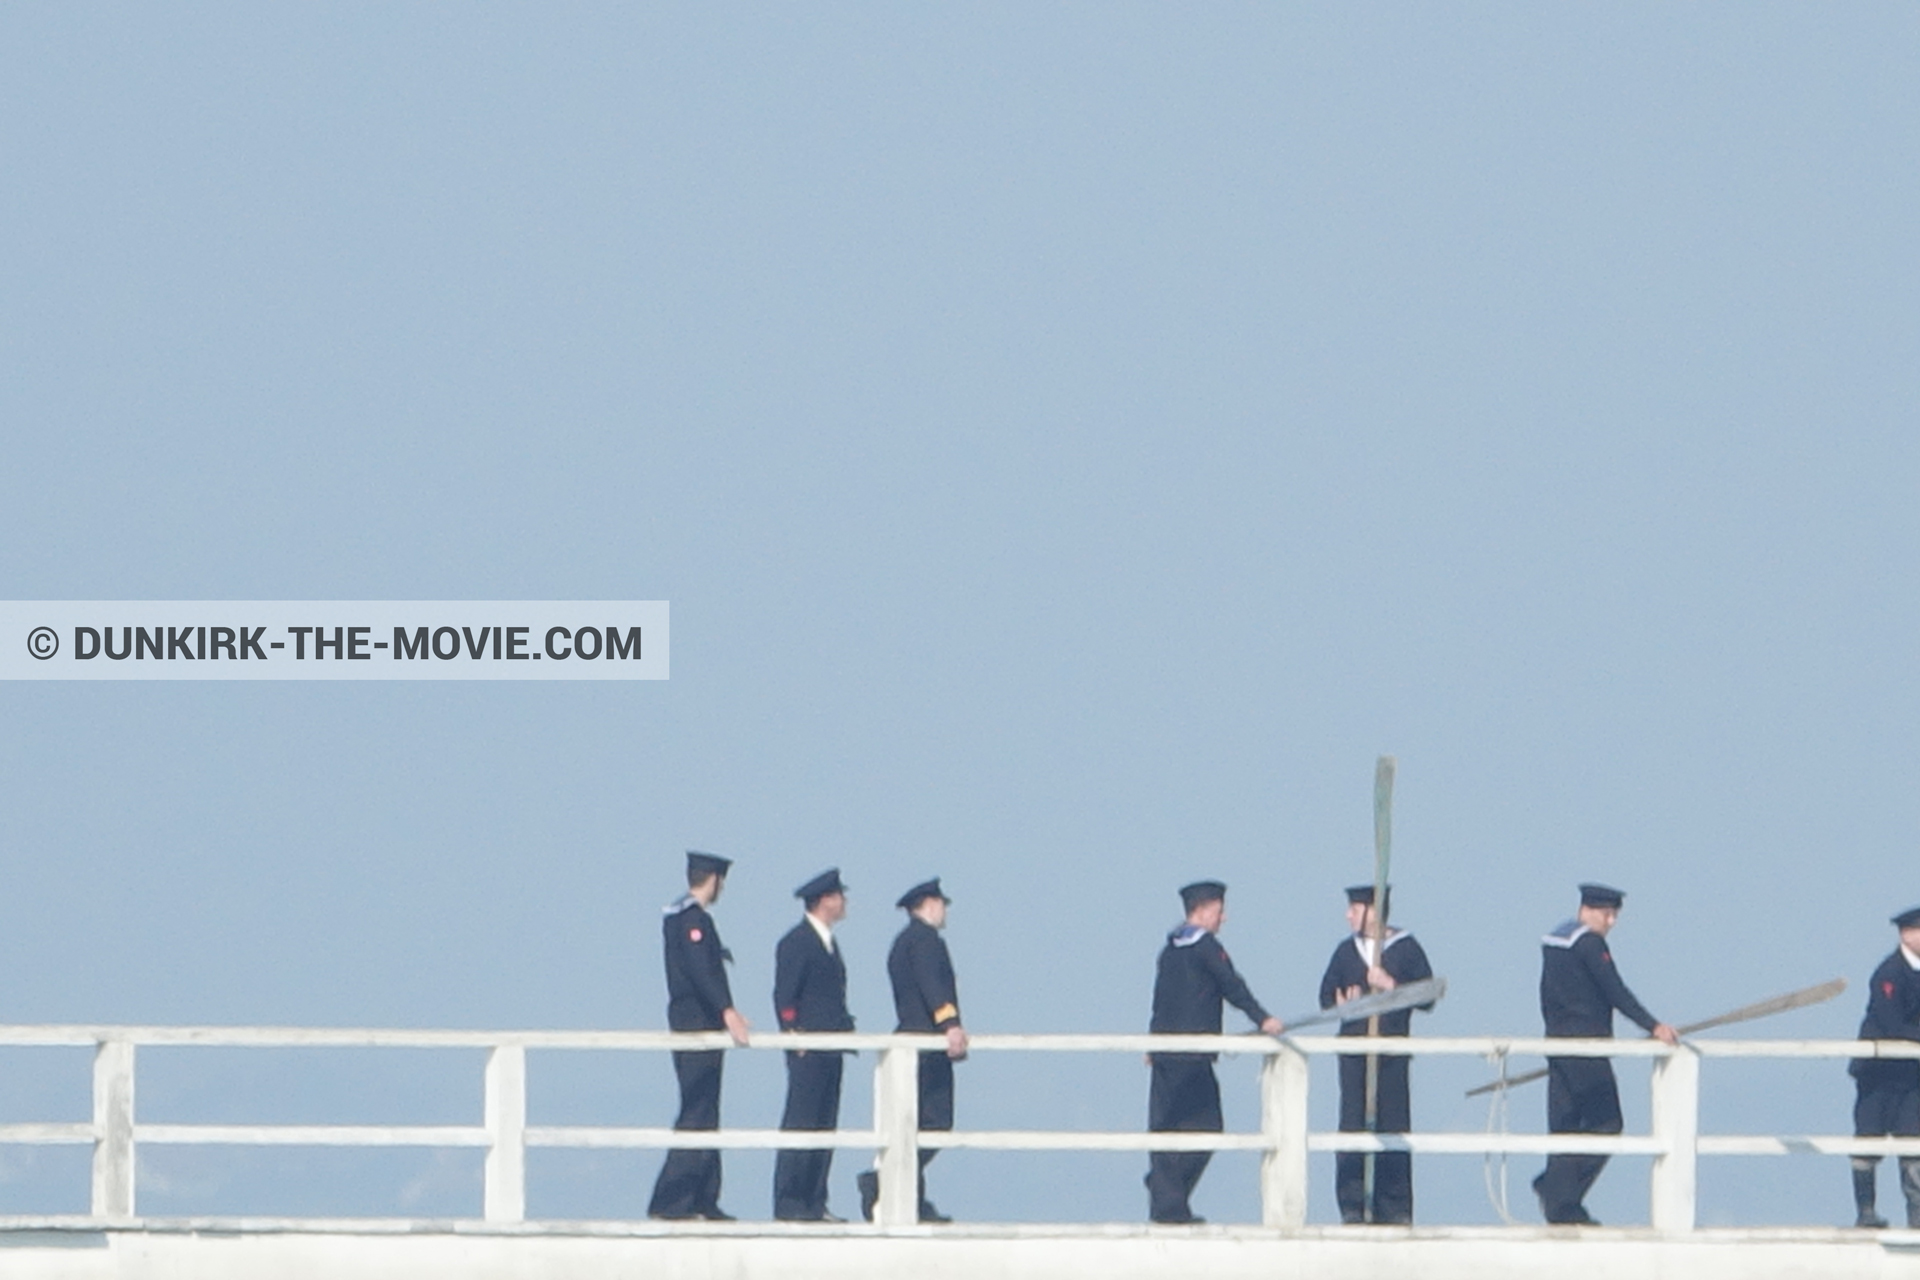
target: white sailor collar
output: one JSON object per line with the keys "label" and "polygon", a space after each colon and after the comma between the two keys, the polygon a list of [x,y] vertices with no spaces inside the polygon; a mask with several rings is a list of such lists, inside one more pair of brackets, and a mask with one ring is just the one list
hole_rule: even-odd
{"label": "white sailor collar", "polygon": [[1588,926],[1581,924],[1575,919],[1570,919],[1563,922],[1542,938],[1543,945],[1561,948],[1570,948],[1582,937],[1591,932]]}
{"label": "white sailor collar", "polygon": [[[1356,933],[1350,935],[1350,939],[1362,960],[1371,963],[1372,959],[1372,938],[1364,934]],[[1412,936],[1409,931],[1389,927],[1387,935],[1382,944],[1382,953],[1390,949],[1397,943]]]}

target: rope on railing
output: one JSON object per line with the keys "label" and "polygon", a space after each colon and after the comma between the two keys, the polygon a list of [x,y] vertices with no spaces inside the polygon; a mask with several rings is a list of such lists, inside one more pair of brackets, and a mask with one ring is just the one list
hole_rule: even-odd
{"label": "rope on railing", "polygon": [[[1504,1138],[1509,1135],[1510,1119],[1508,1103],[1509,1091],[1505,1086],[1509,1076],[1509,1054],[1507,1045],[1501,1042],[1487,1056],[1489,1064],[1495,1069],[1499,1086],[1493,1092],[1490,1102],[1486,1130],[1489,1135]],[[1505,1226],[1516,1226],[1517,1222],[1510,1210],[1508,1195],[1508,1153],[1504,1149],[1486,1153],[1483,1162],[1483,1179],[1491,1205]]]}

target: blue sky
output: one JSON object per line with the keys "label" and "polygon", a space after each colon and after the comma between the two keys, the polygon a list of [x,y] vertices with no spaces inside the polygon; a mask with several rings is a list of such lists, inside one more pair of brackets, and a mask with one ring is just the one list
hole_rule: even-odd
{"label": "blue sky", "polygon": [[[844,937],[862,1026],[889,1025],[883,961],[901,888],[941,873],[968,1017],[978,1030],[1138,1030],[1177,885],[1206,874],[1234,886],[1227,942],[1263,999],[1302,1007],[1342,929],[1340,886],[1368,876],[1373,758],[1399,756],[1398,903],[1454,989],[1432,1031],[1533,1033],[1538,939],[1596,876],[1630,892],[1615,954],[1644,1000],[1677,1022],[1874,964],[1915,884],[1915,216],[1920,20],[1905,6],[1311,8],[1083,6],[436,9],[366,5],[315,11],[27,7],[0,16],[0,437],[0,592],[13,599],[670,599],[673,679],[628,687],[15,685],[1,690],[4,1019],[648,1028],[664,1024],[655,924],[689,846],[740,859],[721,915],[742,1007],[762,1023],[792,886],[836,863],[855,889]],[[473,1211],[478,1170],[463,1158],[276,1155],[270,1165],[160,1152],[142,1170],[152,1211]],[[154,1064],[140,1104],[176,1116],[477,1115],[477,1066],[427,1055],[404,1063]],[[968,1219],[1140,1216],[1139,1161],[948,1155],[935,1168],[936,1199]],[[1135,1063],[979,1061],[961,1075],[961,1124],[1140,1124],[1147,1082]],[[1838,1133],[1851,1095],[1838,1066],[1708,1069],[1708,1126]],[[1838,1161],[1720,1161],[1702,1172],[1705,1221],[1841,1221],[1849,1213]],[[665,1063],[535,1060],[534,1113],[653,1123],[671,1115]],[[638,1214],[653,1157],[535,1165],[536,1213]],[[22,1118],[84,1110],[84,1072],[56,1054],[25,1055],[0,1100]],[[0,1152],[0,1203],[76,1208],[86,1184],[56,1153]],[[1477,1162],[1429,1161],[1419,1173],[1423,1219],[1486,1221]],[[1468,1063],[1418,1068],[1417,1122],[1479,1127]],[[778,1115],[778,1064],[735,1061],[726,1115],[753,1124]],[[1216,1219],[1254,1216],[1251,1165],[1221,1159],[1196,1204]],[[1603,1220],[1644,1218],[1644,1179],[1624,1160],[1595,1195]],[[765,1213],[765,1160],[730,1157],[727,1203]],[[1851,1035],[1853,994],[1767,1033]],[[1251,1122],[1251,1088],[1229,1071],[1229,1122]]]}

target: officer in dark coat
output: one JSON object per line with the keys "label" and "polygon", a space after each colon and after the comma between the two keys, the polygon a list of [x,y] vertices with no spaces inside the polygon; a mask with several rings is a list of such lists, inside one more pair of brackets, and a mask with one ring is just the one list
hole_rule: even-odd
{"label": "officer in dark coat", "polygon": [[[1862,1040],[1920,1041],[1920,906],[1892,918],[1899,931],[1899,946],[1879,964],[1870,981],[1867,1010],[1857,1037]],[[1854,1059],[1848,1068],[1856,1083],[1854,1134],[1859,1137],[1889,1136],[1920,1137],[1920,1060]],[[1878,1156],[1853,1156],[1851,1162],[1859,1228],[1885,1228],[1889,1223],[1875,1211]],[[1902,1156],[1899,1165],[1909,1227],[1920,1227],[1920,1157]]]}
{"label": "officer in dark coat", "polygon": [[[846,913],[845,889],[836,867],[821,874],[794,891],[805,905],[805,917],[777,944],[774,1000],[781,1030],[793,1032],[851,1032],[855,1026],[846,1002],[846,970],[831,929]],[[788,1088],[781,1126],[783,1130],[831,1130],[837,1127],[843,1063],[841,1051],[801,1050],[786,1053]],[[828,1210],[828,1178],[833,1152],[829,1149],[779,1151],[774,1172],[774,1214],[780,1220],[839,1222]]]}
{"label": "officer in dark coat", "polygon": [[[749,1024],[733,1005],[725,966],[733,957],[722,944],[709,910],[722,892],[732,860],[692,850],[687,855],[688,893],[666,908],[663,930],[669,1028],[675,1031],[729,1031],[736,1043],[747,1044]],[[717,1205],[721,1184],[721,1159],[718,1150],[670,1150],[656,1181],[648,1209],[650,1218],[733,1220]],[[713,1130],[719,1128],[719,1107],[724,1050],[675,1051],[672,1056],[682,1098],[675,1130]]]}
{"label": "officer in dark coat", "polygon": [[[1625,894],[1600,884],[1581,884],[1579,913],[1544,936],[1540,997],[1546,1037],[1612,1038],[1615,1009],[1668,1045],[1679,1043],[1675,1029],[1651,1015],[1627,988],[1617,972],[1605,938],[1617,922]],[[1609,1058],[1549,1057],[1548,1127],[1551,1133],[1619,1134],[1623,1128],[1617,1086]],[[1609,1159],[1603,1154],[1553,1154],[1532,1185],[1549,1224],[1599,1225],[1584,1209],[1583,1199]]]}
{"label": "officer in dark coat", "polygon": [[[1382,959],[1375,964],[1373,906],[1376,888],[1370,884],[1346,888],[1349,935],[1334,951],[1320,985],[1319,1004],[1324,1010],[1374,991],[1391,991],[1399,985],[1432,977],[1432,968],[1421,946],[1408,931],[1387,928],[1381,945]],[[1344,1223],[1408,1223],[1412,1222],[1411,1152],[1391,1151],[1375,1154],[1372,1205],[1366,1204],[1366,1154],[1343,1151],[1336,1156],[1336,1197]],[[1410,1130],[1409,1057],[1401,1055],[1378,1055],[1371,1058],[1376,1064],[1374,1133],[1404,1133]],[[1340,1129],[1344,1132],[1365,1132],[1367,1056],[1340,1056]],[[1378,1030],[1384,1036],[1409,1036],[1412,1008],[1381,1015]],[[1368,1032],[1369,1019],[1342,1022],[1340,1036],[1363,1036]],[[1432,1002],[1417,1007],[1431,1011]]]}
{"label": "officer in dark coat", "polygon": [[[1221,1034],[1224,1001],[1234,1004],[1268,1034],[1279,1034],[1283,1025],[1260,1005],[1234,967],[1216,935],[1225,920],[1225,884],[1203,880],[1180,889],[1187,918],[1170,935],[1158,959],[1150,1031],[1157,1034]],[[1213,1053],[1157,1052],[1151,1055],[1150,1132],[1220,1132],[1224,1127]],[[1145,1180],[1150,1195],[1150,1219],[1157,1223],[1197,1223],[1204,1220],[1191,1213],[1190,1196],[1213,1153],[1154,1151]]]}
{"label": "officer in dark coat", "polygon": [[[954,1063],[967,1056],[968,1036],[961,1023],[954,968],[943,936],[949,902],[937,877],[909,889],[895,904],[909,913],[908,922],[894,940],[888,956],[888,972],[896,1007],[898,1032],[945,1034],[946,1049],[920,1053],[918,1060],[918,1129],[948,1132],[954,1125]],[[921,1222],[951,1222],[932,1205],[925,1195],[925,1168],[939,1151],[921,1147],[918,1212]],[[879,1193],[878,1172],[869,1170],[858,1177],[863,1217],[871,1221]]]}

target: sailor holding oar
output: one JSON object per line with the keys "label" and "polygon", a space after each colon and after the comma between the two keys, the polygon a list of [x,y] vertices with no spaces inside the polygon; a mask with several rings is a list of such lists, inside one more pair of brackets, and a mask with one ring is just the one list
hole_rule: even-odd
{"label": "sailor holding oar", "polygon": [[[1322,1009],[1342,1008],[1370,992],[1389,992],[1434,976],[1427,955],[1409,931],[1381,927],[1392,894],[1380,908],[1375,905],[1375,887],[1370,884],[1347,888],[1349,936],[1336,947],[1320,985],[1319,998]],[[1339,1063],[1341,1132],[1405,1133],[1410,1129],[1409,1057],[1342,1054]],[[1408,1224],[1413,1220],[1411,1152],[1385,1151],[1377,1154],[1370,1200],[1366,1184],[1366,1154],[1343,1151],[1336,1156],[1336,1197],[1343,1223]],[[1340,1036],[1368,1035],[1370,1021],[1378,1021],[1378,1035],[1409,1036],[1413,1009],[1431,1010],[1431,1001],[1370,1020],[1357,1017],[1341,1022]],[[1369,1125],[1366,1088],[1369,1063],[1374,1070],[1374,1114]]]}
{"label": "sailor holding oar", "polygon": [[[1678,1032],[1649,1013],[1618,976],[1606,938],[1617,922],[1625,894],[1601,884],[1581,884],[1579,913],[1544,936],[1540,1000],[1547,1038],[1612,1038],[1615,1009],[1668,1045],[1678,1044]],[[1548,1057],[1548,1126],[1551,1133],[1619,1134],[1623,1127],[1618,1091],[1610,1059],[1602,1057]],[[1532,1185],[1549,1224],[1598,1225],[1584,1207],[1583,1200],[1609,1159],[1605,1154],[1554,1153]]]}

